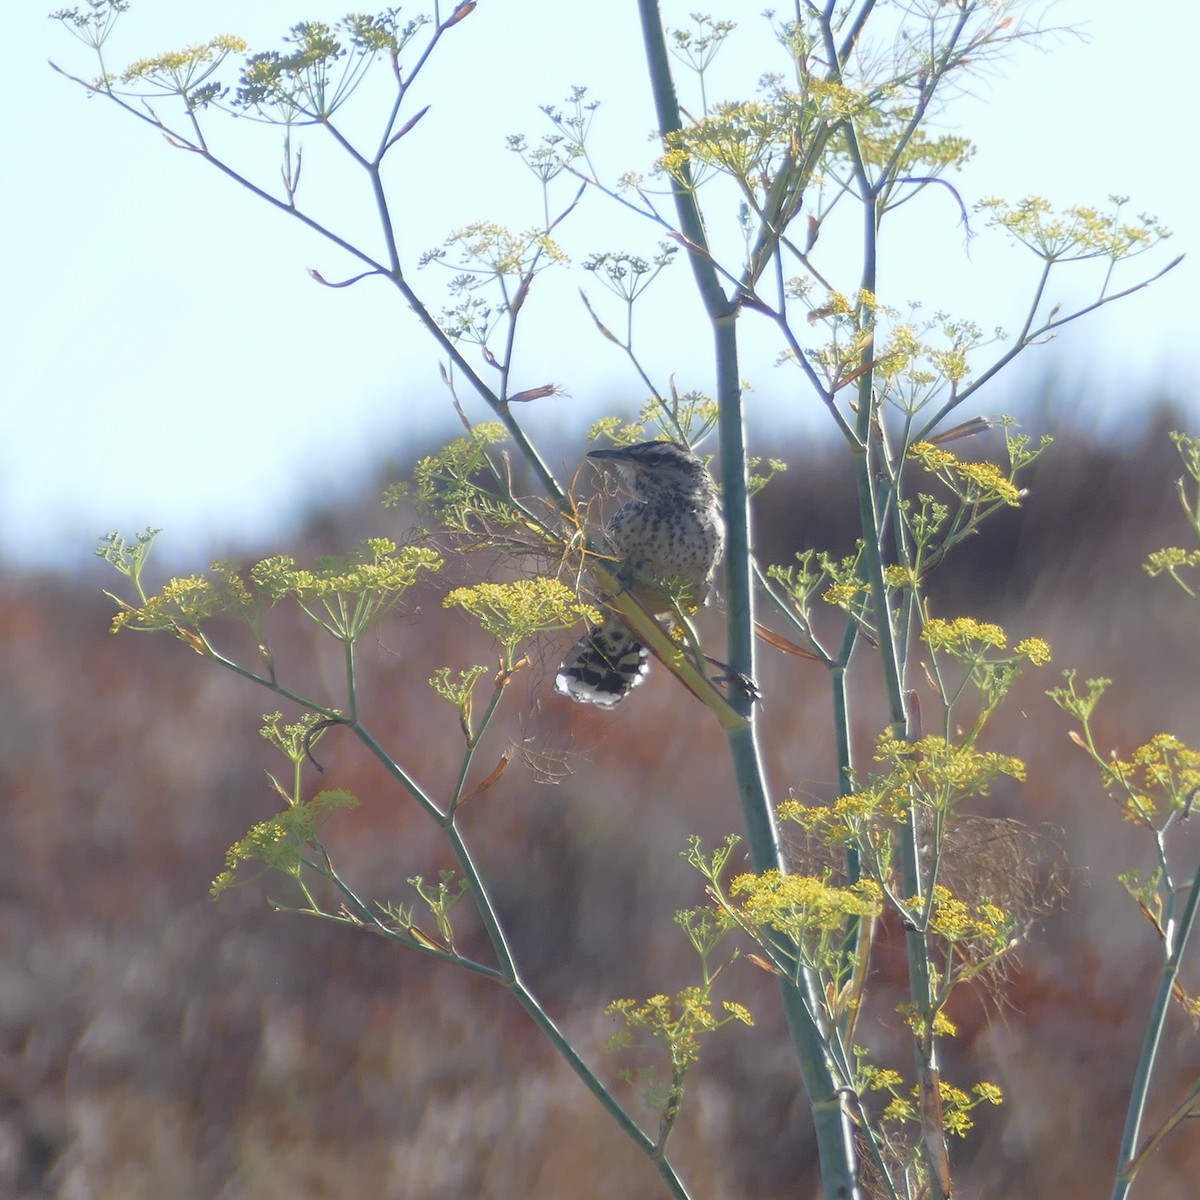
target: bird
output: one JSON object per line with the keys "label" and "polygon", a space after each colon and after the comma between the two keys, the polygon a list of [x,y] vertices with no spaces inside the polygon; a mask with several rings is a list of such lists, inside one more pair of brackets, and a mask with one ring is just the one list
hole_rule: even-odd
{"label": "bird", "polygon": [[[629,590],[655,616],[670,615],[677,596],[697,605],[706,601],[724,549],[725,529],[719,494],[705,465],[684,443],[668,440],[657,440],[589,452],[588,459],[614,468],[632,497],[610,517],[604,532],[616,564],[614,573],[624,589]],[[619,704],[649,671],[649,653],[614,610],[604,608],[602,623],[591,627],[565,656],[555,678],[555,690],[575,701],[609,709]]]}

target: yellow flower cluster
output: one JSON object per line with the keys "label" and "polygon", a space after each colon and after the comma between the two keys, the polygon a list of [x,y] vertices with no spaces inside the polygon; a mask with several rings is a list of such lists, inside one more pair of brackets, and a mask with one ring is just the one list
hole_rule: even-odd
{"label": "yellow flower cluster", "polygon": [[1124,790],[1126,815],[1132,820],[1144,822],[1154,820],[1161,808],[1182,809],[1191,804],[1200,793],[1200,752],[1192,749],[1173,734],[1163,732],[1155,735],[1147,742],[1135,749],[1129,760],[1113,759],[1104,766],[1111,785]]}
{"label": "yellow flower cluster", "polygon": [[730,896],[744,896],[742,913],[752,924],[802,935],[815,931],[833,931],[842,929],[847,918],[871,916],[879,912],[882,898],[881,888],[873,881],[864,879],[848,887],[836,886],[823,879],[806,875],[786,875],[772,869],[760,875],[744,874],[733,879],[730,886]]}
{"label": "yellow flower cluster", "polygon": [[919,442],[910,447],[909,455],[927,471],[942,480],[953,493],[969,504],[1001,502],[1014,507],[1019,506],[1022,494],[1015,484],[994,464],[987,462],[969,462],[961,460],[951,452],[927,442]]}
{"label": "yellow flower cluster", "polygon": [[[995,905],[985,902],[972,906],[955,896],[945,886],[937,885],[933,890],[929,930],[951,943],[974,941],[983,942],[988,952],[993,953],[1003,950],[1008,944],[1013,934],[1012,921],[1005,912]],[[922,912],[927,900],[921,896],[907,900],[907,907],[914,913]]]}
{"label": "yellow flower cluster", "polygon": [[885,736],[880,739],[874,755],[876,761],[892,763],[892,771],[888,778],[889,787],[905,792],[913,791],[935,807],[947,808],[965,797],[987,795],[992,782],[1004,775],[1022,782],[1025,778],[1025,766],[1021,759],[991,751],[979,751],[969,746],[954,744],[936,735],[930,735],[915,742]]}
{"label": "yellow flower cluster", "polygon": [[[679,1075],[700,1058],[700,1035],[712,1032],[734,1019],[750,1026],[754,1024],[751,1014],[742,1004],[729,1001],[722,1002],[723,1017],[713,1012],[710,986],[693,985],[683,988],[674,998],[659,993],[642,1002],[631,999],[618,999],[608,1005],[607,1014],[622,1017],[628,1029],[640,1029],[666,1045],[669,1051],[674,1072]],[[619,1037],[610,1040],[610,1045],[621,1045],[627,1039]]]}
{"label": "yellow flower cluster", "polygon": [[494,639],[511,650],[519,643],[539,633],[568,628],[581,621],[598,623],[602,617],[595,608],[579,600],[574,591],[556,579],[544,576],[501,584],[485,583],[453,590],[443,599],[444,608],[459,607],[471,614]]}
{"label": "yellow flower cluster", "polygon": [[[128,83],[136,80],[151,81],[161,84],[165,80],[173,80],[180,91],[186,90],[211,72],[228,54],[245,52],[249,46],[242,38],[232,35],[220,35],[205,42],[192,45],[176,51],[170,51],[134,62],[121,73],[122,82]],[[194,74],[203,67],[203,76]]]}
{"label": "yellow flower cluster", "polygon": [[[933,651],[944,651],[968,661],[978,659],[987,650],[1006,650],[1008,637],[1000,626],[968,617],[951,619],[931,618],[926,624],[920,637]],[[1023,639],[1013,648],[1012,657],[1024,659],[1036,666],[1044,665],[1052,659],[1049,645],[1043,638],[1031,637]]]}
{"label": "yellow flower cluster", "polygon": [[218,875],[211,886],[211,894],[215,897],[235,884],[237,869],[244,863],[257,861],[269,868],[295,874],[300,870],[303,847],[314,837],[321,822],[331,810],[357,806],[358,800],[346,790],[327,790],[306,801],[296,801],[288,809],[271,819],[256,824],[226,852],[226,869]]}
{"label": "yellow flower cluster", "polygon": [[1147,214],[1139,214],[1135,223],[1121,223],[1119,214],[1127,198],[1112,196],[1113,212],[1104,213],[1087,206],[1070,206],[1055,214],[1049,201],[1042,197],[1030,196],[1012,206],[998,197],[981,200],[975,208],[989,213],[989,224],[1003,229],[1048,261],[1069,261],[1100,257],[1116,261],[1144,251],[1169,235],[1169,231]]}

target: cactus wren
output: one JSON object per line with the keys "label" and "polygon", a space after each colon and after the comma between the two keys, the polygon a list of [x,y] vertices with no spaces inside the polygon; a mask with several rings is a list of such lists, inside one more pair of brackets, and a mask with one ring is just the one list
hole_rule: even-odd
{"label": "cactus wren", "polygon": [[[673,593],[684,592],[693,603],[704,603],[724,547],[724,527],[719,499],[710,475],[701,460],[682,444],[664,440],[590,452],[588,457],[614,466],[633,497],[611,517],[604,532],[618,564],[614,574],[656,616],[670,613]],[[631,634],[617,614],[606,610],[602,624],[592,627],[564,658],[556,677],[555,690],[579,702],[614,708],[648,672],[649,651]]]}

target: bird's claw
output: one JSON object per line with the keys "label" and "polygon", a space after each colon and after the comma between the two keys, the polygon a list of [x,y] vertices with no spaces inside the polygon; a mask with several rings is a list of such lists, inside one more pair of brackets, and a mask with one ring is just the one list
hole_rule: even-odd
{"label": "bird's claw", "polygon": [[751,704],[762,700],[762,693],[756,682],[751,676],[735,670],[727,664],[706,656],[707,661],[721,669],[720,673],[712,677],[712,682],[725,685],[740,692]]}

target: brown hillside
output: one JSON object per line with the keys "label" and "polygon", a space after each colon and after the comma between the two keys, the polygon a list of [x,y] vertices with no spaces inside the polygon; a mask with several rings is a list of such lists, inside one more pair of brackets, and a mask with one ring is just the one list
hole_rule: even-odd
{"label": "brown hillside", "polygon": [[[206,892],[228,845],[275,808],[266,772],[286,767],[257,734],[260,715],[281,706],[166,637],[108,634],[113,576],[9,578],[0,610],[0,766],[5,804],[0,862],[0,1194],[19,1200],[278,1200],[615,1197],[658,1200],[663,1186],[500,988],[362,934],[270,910],[267,898],[296,903],[281,877],[257,877],[214,904]],[[1147,868],[1149,849],[1106,799],[1044,692],[1067,666],[1116,679],[1100,727],[1123,752],[1163,728],[1200,743],[1200,615],[1171,584],[1148,579],[1138,565],[1153,548],[1187,541],[1173,486],[1179,464],[1160,424],[1132,444],[1114,448],[1066,432],[1031,475],[1026,507],[1002,518],[949,561],[933,592],[940,613],[971,612],[1052,642],[1056,664],[1024,679],[989,743],[1027,759],[1029,785],[998,792],[986,812],[1052,826],[1070,862],[1068,900],[1026,947],[1002,1005],[982,995],[963,1005],[949,1075],[1001,1083],[1010,1099],[958,1150],[961,1194],[996,1200],[1082,1200],[1105,1194],[1158,957],[1151,932],[1114,877],[1131,864]],[[480,752],[481,777],[509,744],[520,752],[498,785],[471,801],[463,819],[528,978],[556,1020],[606,1075],[607,1000],[671,991],[694,978],[694,961],[671,915],[703,901],[699,878],[678,857],[691,832],[711,843],[740,824],[720,731],[661,669],[615,713],[584,710],[553,694],[550,677],[566,638],[542,647],[507,695],[501,735]],[[751,1003],[758,1027],[718,1033],[693,1079],[671,1150],[695,1197],[758,1200],[813,1195],[813,1138],[768,978],[740,963],[730,990]],[[440,610],[444,581],[422,588],[419,611],[389,617],[363,649],[361,710],[376,737],[435,795],[451,785],[461,745],[454,714],[424,683],[437,667],[491,661],[491,648],[461,613]],[[322,740],[323,786],[352,788],[363,804],[331,824],[328,841],[360,893],[408,903],[406,877],[450,865],[436,831],[344,732]],[[833,774],[827,681],[818,666],[763,650],[761,726],[774,787],[826,798]],[[838,451],[816,448],[758,498],[755,536],[768,562],[812,545],[849,550],[847,465]],[[282,679],[339,703],[337,649],[282,621],[270,635]],[[1200,1174],[1200,1140],[1185,1130],[1170,1140],[1139,1186],[1156,1200],[1192,1200]],[[1151,1121],[1200,1070],[1196,1030],[1173,1017]],[[324,519],[319,549],[388,529],[397,516],[374,508]],[[854,734],[866,747],[882,719],[863,695]],[[1186,829],[1172,850],[1186,863],[1200,855],[1198,830]],[[463,906],[460,948],[487,953]],[[893,948],[884,943],[876,965],[885,987]],[[719,617],[707,615],[711,639],[720,647]]]}

